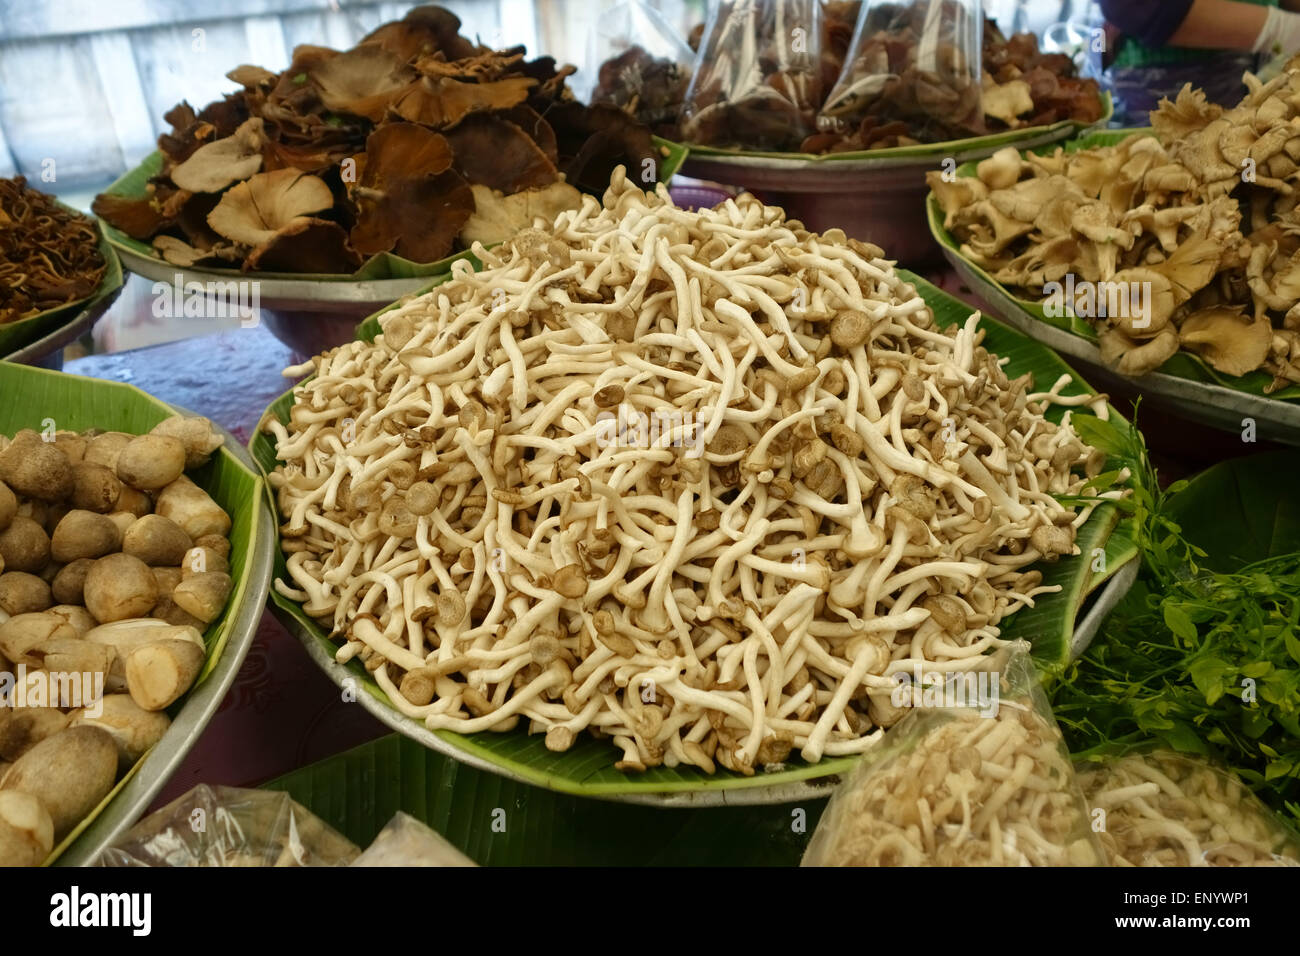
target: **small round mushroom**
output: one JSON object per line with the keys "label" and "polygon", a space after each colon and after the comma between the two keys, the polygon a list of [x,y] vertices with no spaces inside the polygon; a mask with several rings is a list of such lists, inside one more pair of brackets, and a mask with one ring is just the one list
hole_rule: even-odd
{"label": "small round mushroom", "polygon": [[113,471],[102,464],[81,462],[73,466],[73,489],[71,499],[72,507],[98,513],[105,514],[113,510],[122,491],[122,484]]}
{"label": "small round mushroom", "polygon": [[186,461],[186,447],[179,439],[166,435],[151,434],[133,437],[122,449],[117,460],[116,471],[117,477],[126,484],[141,491],[156,491],[169,485],[183,474]]}
{"label": "small round mushroom", "polygon": [[194,417],[174,416],[161,422],[151,430],[151,434],[171,437],[181,441],[185,449],[186,454],[185,469],[190,470],[202,466],[223,443],[223,438],[212,428],[212,423],[208,418],[199,416]]}
{"label": "small round mushroom", "polygon": [[18,505],[17,498],[7,484],[0,480],[0,532],[7,528],[17,512]]}
{"label": "small round mushroom", "polygon": [[82,462],[102,465],[116,473],[116,465],[121,452],[134,436],[123,432],[105,432],[96,436],[89,441]]}
{"label": "small round mushroom", "polygon": [[205,659],[204,649],[188,640],[170,639],[147,644],[134,650],[127,658],[125,670],[127,686],[132,699],[145,711],[160,711],[168,707],[188,691],[196,679]]}
{"label": "small round mushroom", "polygon": [[87,558],[97,558],[118,550],[123,544],[123,537],[117,526],[109,517],[92,511],[76,509],[68,512],[58,523],[51,538],[51,555],[55,561],[65,563]]}
{"label": "small round mushroom", "polygon": [[26,572],[11,571],[0,574],[0,610],[11,616],[44,611],[54,603],[51,586],[38,576]]}
{"label": "small round mushroom", "polygon": [[95,559],[85,558],[72,561],[65,565],[58,571],[50,585],[54,600],[62,605],[84,605],[84,586],[86,577]]}
{"label": "small round mushroom", "polygon": [[122,539],[121,549],[124,553],[129,554],[152,566],[179,566],[192,545],[190,537],[171,519],[155,514],[139,517],[127,530]]}
{"label": "small round mushroom", "polygon": [[50,538],[39,522],[22,515],[17,515],[0,535],[0,556],[4,561],[5,568],[10,571],[40,572],[50,560]]}
{"label": "small round mushroom", "polygon": [[163,712],[143,710],[128,694],[108,694],[99,702],[98,715],[92,715],[84,709],[74,711],[70,716],[70,727],[91,726],[100,728],[110,734],[118,750],[119,770],[124,772],[134,765],[147,751],[160,741],[170,726],[172,720]]}
{"label": "small round mushroom", "polygon": [[32,795],[15,791],[0,791],[0,867],[35,867],[49,856],[54,846],[54,826],[50,816],[38,799]]}
{"label": "small round mushroom", "polygon": [[112,515],[127,514],[138,518],[152,513],[154,506],[152,498],[146,493],[126,485],[122,485],[120,494],[113,507]]}
{"label": "small round mushroom", "polygon": [[45,502],[55,502],[69,497],[73,489],[72,467],[65,455],[51,443],[43,441],[38,436],[21,442],[16,439],[0,455],[0,477],[13,492]]}
{"label": "small round mushroom", "polygon": [[156,513],[173,521],[194,540],[207,535],[227,536],[231,528],[231,519],[204,490],[182,475],[166,486],[158,495],[156,503]]}
{"label": "small round mushroom", "polygon": [[148,565],[133,556],[119,553],[98,559],[88,571],[84,585],[84,596],[86,607],[100,623],[106,623],[147,615],[157,603],[158,595],[156,582]]}
{"label": "small round mushroom", "polygon": [[172,598],[177,606],[205,623],[210,623],[220,615],[231,592],[233,583],[229,575],[222,572],[210,571],[188,575],[172,590]]}
{"label": "small round mushroom", "polygon": [[38,743],[17,760],[0,781],[0,791],[14,791],[34,796],[48,812],[53,824],[55,838],[60,839],[73,829],[111,790],[116,779],[118,756],[112,737],[100,728],[83,726],[67,729]]}

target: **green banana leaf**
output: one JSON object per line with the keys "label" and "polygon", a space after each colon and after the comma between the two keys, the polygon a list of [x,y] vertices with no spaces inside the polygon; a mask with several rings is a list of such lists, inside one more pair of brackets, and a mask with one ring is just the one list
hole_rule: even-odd
{"label": "green banana leaf", "polygon": [[[472,257],[467,250],[431,263],[420,264],[387,252],[374,255],[352,274],[329,274],[257,272],[256,277],[262,279],[308,280],[333,282],[431,277],[449,273],[453,261]],[[162,153],[154,151],[140,165],[122,175],[105,190],[106,194],[130,198],[141,198],[147,195],[148,182],[160,173],[163,165]],[[684,162],[690,150],[684,146],[654,136],[653,140],[660,153],[657,171],[658,181],[668,184]],[[113,246],[134,254],[163,261],[149,242],[135,239],[100,219],[101,229]],[[250,274],[237,269],[204,267],[190,267],[186,272],[229,278],[247,278]]]}
{"label": "green banana leaf", "polygon": [[1295,493],[1296,476],[1300,471],[1300,451],[1288,449],[1221,462],[1198,474],[1170,503],[1170,516],[1179,523],[1186,539],[1207,553],[1199,562],[1211,571],[1233,573],[1245,565],[1300,550],[1300,500]]}
{"label": "green banana leaf", "polygon": [[[831,777],[852,765],[853,757],[827,758],[812,766],[794,757],[780,771],[747,777],[720,769],[713,777],[691,767],[656,767],[632,777],[614,769],[608,743],[584,736],[562,754],[546,750],[541,737],[518,732],[465,735],[439,730],[436,736],[455,749],[538,786],[573,794],[615,796],[766,787]],[[1031,640],[1043,668],[1051,670],[1064,666],[1076,617],[1088,594],[1137,555],[1131,536],[1112,534],[1120,515],[1109,503],[1098,508],[1078,535],[1082,553],[1043,566],[1044,584],[1061,584],[1062,592],[1041,596],[1031,614],[1021,611],[1003,624],[1006,636]],[[1008,360],[1007,373],[1013,377],[1031,371],[1038,388],[1048,388],[1064,373],[1075,377],[1065,394],[1093,393],[1091,389],[1046,347],[986,317],[984,347]],[[332,654],[336,648],[319,625],[305,614],[299,605],[271,589],[271,608],[290,630]],[[941,327],[965,321],[971,313],[970,307],[914,275],[900,270],[930,305]],[[250,453],[267,474],[277,466],[272,436],[259,432],[250,443]],[[388,698],[357,659],[347,665],[353,685],[388,706]],[[279,397],[265,413],[286,423],[294,398],[291,390]],[[375,315],[361,324],[361,338],[372,339],[379,329]],[[283,555],[277,548],[275,576],[288,580]],[[1118,427],[1129,427],[1113,409],[1110,416]],[[1056,406],[1049,415],[1058,421],[1065,410]],[[402,719],[413,728],[423,725]],[[1087,414],[1087,409],[1075,409],[1075,414]]]}
{"label": "green banana leaf", "polygon": [[1058,141],[1091,129],[1105,127],[1114,115],[1113,99],[1108,92],[1102,92],[1103,115],[1097,122],[1085,124],[1074,120],[1065,120],[1052,125],[1023,128],[944,142],[878,149],[822,154],[790,152],[759,151],[694,144],[684,144],[693,155],[741,158],[765,158],[829,164],[848,161],[910,159],[933,159],[937,162],[945,157],[977,151],[991,151],[1046,136],[1052,136]]}
{"label": "green banana leaf", "polygon": [[[960,241],[943,226],[945,216],[932,192],[927,198],[927,217],[932,235],[941,246],[962,260],[965,266],[1029,317],[1070,333],[1095,344],[1098,336],[1090,323],[1074,314],[1068,303],[1062,316],[1052,316],[1047,314],[1041,302],[1022,298],[1023,289],[1008,287],[999,282],[981,266],[962,253]],[[1162,373],[1196,382],[1216,384],[1236,391],[1278,400],[1300,399],[1300,386],[1292,385],[1271,393],[1264,391],[1272,381],[1272,375],[1258,371],[1242,376],[1226,375],[1214,369],[1198,356],[1188,351],[1178,351],[1157,370]],[[1155,136],[1151,128],[1097,132],[1074,139],[1062,147],[1053,145],[1028,151],[1044,155],[1061,147],[1068,153],[1094,148],[1116,145],[1130,136]],[[956,174],[967,177],[975,177],[977,163],[970,162],[959,167]]]}
{"label": "green banana leaf", "polygon": [[827,802],[824,797],[785,804],[672,810],[587,799],[542,789],[469,767],[395,733],[263,784],[263,789],[283,791],[362,848],[368,845],[394,814],[402,810],[438,831],[475,862],[487,866],[796,866]]}
{"label": "green banana leaf", "polygon": [[106,235],[101,222],[99,233],[98,250],[106,264],[105,272],[98,286],[91,295],[83,299],[48,310],[18,321],[0,324],[0,358],[15,352],[52,333],[58,328],[75,320],[83,311],[93,308],[116,293],[122,287],[124,280],[121,262]]}
{"label": "green banana leaf", "polygon": [[[0,394],[8,399],[0,404],[0,434],[11,436],[23,428],[37,431],[101,429],[141,434],[176,412],[163,402],[130,385],[0,362]],[[252,557],[258,545],[258,514],[262,499],[262,480],[227,450],[221,448],[207,465],[186,474],[231,515],[229,570],[234,586],[223,614],[210,624],[204,635],[207,659],[194,686],[199,686],[212,672],[230,640],[235,612],[252,586]],[[117,785],[116,789],[57,847],[47,863],[56,860],[98,816],[109,808],[114,798],[148,755]],[[184,697],[168,711],[174,716],[184,707]]]}

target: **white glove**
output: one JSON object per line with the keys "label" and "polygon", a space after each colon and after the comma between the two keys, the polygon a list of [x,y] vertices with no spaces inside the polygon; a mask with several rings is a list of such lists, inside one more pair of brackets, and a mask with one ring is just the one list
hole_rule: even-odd
{"label": "white glove", "polygon": [[1253,51],[1257,53],[1266,53],[1270,55],[1287,55],[1300,51],[1300,13],[1287,12],[1275,7],[1269,9],[1265,24],[1255,42]]}

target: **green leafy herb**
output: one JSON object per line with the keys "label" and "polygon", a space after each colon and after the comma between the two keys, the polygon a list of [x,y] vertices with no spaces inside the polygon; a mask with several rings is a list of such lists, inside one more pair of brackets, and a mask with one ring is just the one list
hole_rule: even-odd
{"label": "green leafy herb", "polygon": [[1196,563],[1205,553],[1187,541],[1168,511],[1169,502],[1187,485],[1181,481],[1161,491],[1139,432],[1125,433],[1083,417],[1075,423],[1083,438],[1121,460],[1131,473],[1132,494],[1118,504],[1134,515],[1144,562],[1136,585],[1106,621],[1101,634],[1079,661],[1069,666],[1053,690],[1055,713],[1077,757],[1122,753],[1157,742],[1180,752],[1213,755],[1227,763],[1275,809],[1285,811],[1300,825],[1300,594],[1300,552],[1281,554],[1227,573],[1206,572]]}

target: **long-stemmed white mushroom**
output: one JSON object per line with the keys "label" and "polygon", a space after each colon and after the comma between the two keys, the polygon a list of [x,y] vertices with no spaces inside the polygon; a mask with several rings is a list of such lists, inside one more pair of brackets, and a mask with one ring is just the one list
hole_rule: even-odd
{"label": "long-stemmed white mushroom", "polygon": [[1048,404],[1097,404],[1009,378],[982,345],[977,314],[955,331],[938,329],[926,304],[875,248],[832,232],[817,236],[748,196],[693,213],[634,188],[619,173],[605,196],[490,251],[476,247],[483,271],[458,263],[449,282],[385,315],[375,343],[351,343],[286,372],[304,375],[288,424],[267,421],[283,464],[272,477],[281,508],[289,579],[275,583],[340,639],[339,660],[361,659],[401,710],[433,727],[469,732],[526,725],[555,750],[567,749],[584,730],[614,741],[625,770],[684,763],[748,774],[798,753],[808,760],[866,750],[900,714],[889,699],[898,672],[969,670],[1000,641],[998,623],[1048,589],[1027,565],[1069,553],[1087,511],[1062,506],[1101,462],[1068,425],[1044,417]]}

